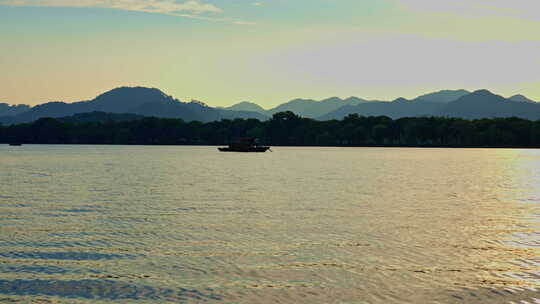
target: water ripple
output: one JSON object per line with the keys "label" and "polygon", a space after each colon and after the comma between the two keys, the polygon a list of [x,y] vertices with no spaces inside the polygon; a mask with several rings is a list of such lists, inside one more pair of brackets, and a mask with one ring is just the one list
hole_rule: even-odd
{"label": "water ripple", "polygon": [[150,300],[183,301],[196,300],[198,301],[221,300],[220,296],[213,293],[211,289],[201,290],[181,288],[174,289],[168,288],[160,288],[142,285],[142,286],[121,282],[106,280],[0,280],[0,294],[26,296],[55,296],[69,298],[104,299],[105,300]]}
{"label": "water ripple", "polygon": [[34,252],[16,251],[11,252],[0,252],[0,257],[15,259],[34,259],[57,260],[110,260],[114,259],[131,258],[135,256],[133,255],[108,254],[87,252]]}
{"label": "water ripple", "polygon": [[19,154],[2,154],[0,161],[0,292],[0,301],[33,302],[37,301],[93,303],[100,299],[111,302],[151,301],[155,302],[310,303],[524,303],[540,296],[540,209],[536,208],[540,197],[540,150],[444,149],[399,149],[277,148],[275,153],[263,155],[218,154],[214,147],[29,146]]}

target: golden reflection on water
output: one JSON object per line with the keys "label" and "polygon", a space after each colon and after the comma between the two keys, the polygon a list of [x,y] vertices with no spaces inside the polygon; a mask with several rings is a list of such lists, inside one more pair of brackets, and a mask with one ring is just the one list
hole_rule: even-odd
{"label": "golden reflection on water", "polygon": [[301,302],[310,303],[457,303],[506,303],[539,298],[538,217],[536,206],[540,198],[540,150],[428,149],[275,148],[273,154],[220,154],[212,147],[151,147],[25,146],[19,150],[1,146],[0,174],[0,299],[72,302],[125,301],[157,302],[161,301],[249,303]]}

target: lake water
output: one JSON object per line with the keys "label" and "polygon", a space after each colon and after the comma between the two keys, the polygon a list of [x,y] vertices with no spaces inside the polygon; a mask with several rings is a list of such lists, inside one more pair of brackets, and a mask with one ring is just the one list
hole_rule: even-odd
{"label": "lake water", "polygon": [[215,147],[70,146],[27,145],[16,147],[0,146],[0,302],[79,303],[121,302],[304,303],[532,303],[540,299],[539,217],[540,189],[540,150],[454,149],[308,148],[276,147],[264,154],[218,153]]}

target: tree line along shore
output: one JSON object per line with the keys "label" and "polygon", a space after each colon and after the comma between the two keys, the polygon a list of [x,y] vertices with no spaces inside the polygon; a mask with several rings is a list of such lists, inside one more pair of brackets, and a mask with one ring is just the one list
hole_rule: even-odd
{"label": "tree line along shore", "polygon": [[46,144],[104,144],[139,145],[224,145],[244,137],[258,138],[264,144],[278,146],[377,146],[400,147],[500,147],[533,148],[540,147],[540,120],[534,121],[517,118],[500,118],[469,120],[458,118],[436,117],[421,117],[392,119],[385,116],[363,117],[353,113],[340,120],[319,121],[301,117],[291,112],[279,112],[266,122],[255,119],[243,119],[225,120],[203,123],[197,121],[186,122],[181,119],[174,119],[147,117],[121,117],[117,120],[108,113],[104,120],[87,121],[74,119],[52,118],[42,118],[34,122],[0,127],[0,143]]}

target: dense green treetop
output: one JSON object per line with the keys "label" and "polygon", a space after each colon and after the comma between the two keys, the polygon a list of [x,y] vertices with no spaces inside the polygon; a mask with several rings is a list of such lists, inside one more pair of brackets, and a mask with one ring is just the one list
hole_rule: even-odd
{"label": "dense green treetop", "polygon": [[291,111],[275,113],[270,120],[243,119],[223,120],[204,123],[196,121],[187,122],[181,119],[145,117],[131,117],[120,114],[94,113],[95,121],[89,121],[88,115],[60,119],[50,118],[42,118],[32,123],[4,126],[0,126],[0,142],[5,143],[74,144],[160,144],[174,145],[185,144],[210,145],[224,145],[243,137],[258,137],[262,143],[273,145],[310,146],[391,146],[462,147],[540,147],[540,121],[533,121],[517,118],[503,118],[468,120],[457,118],[429,117],[402,118],[394,120],[385,116],[376,116],[364,117],[357,114],[351,114],[340,120],[319,121],[300,117]]}

